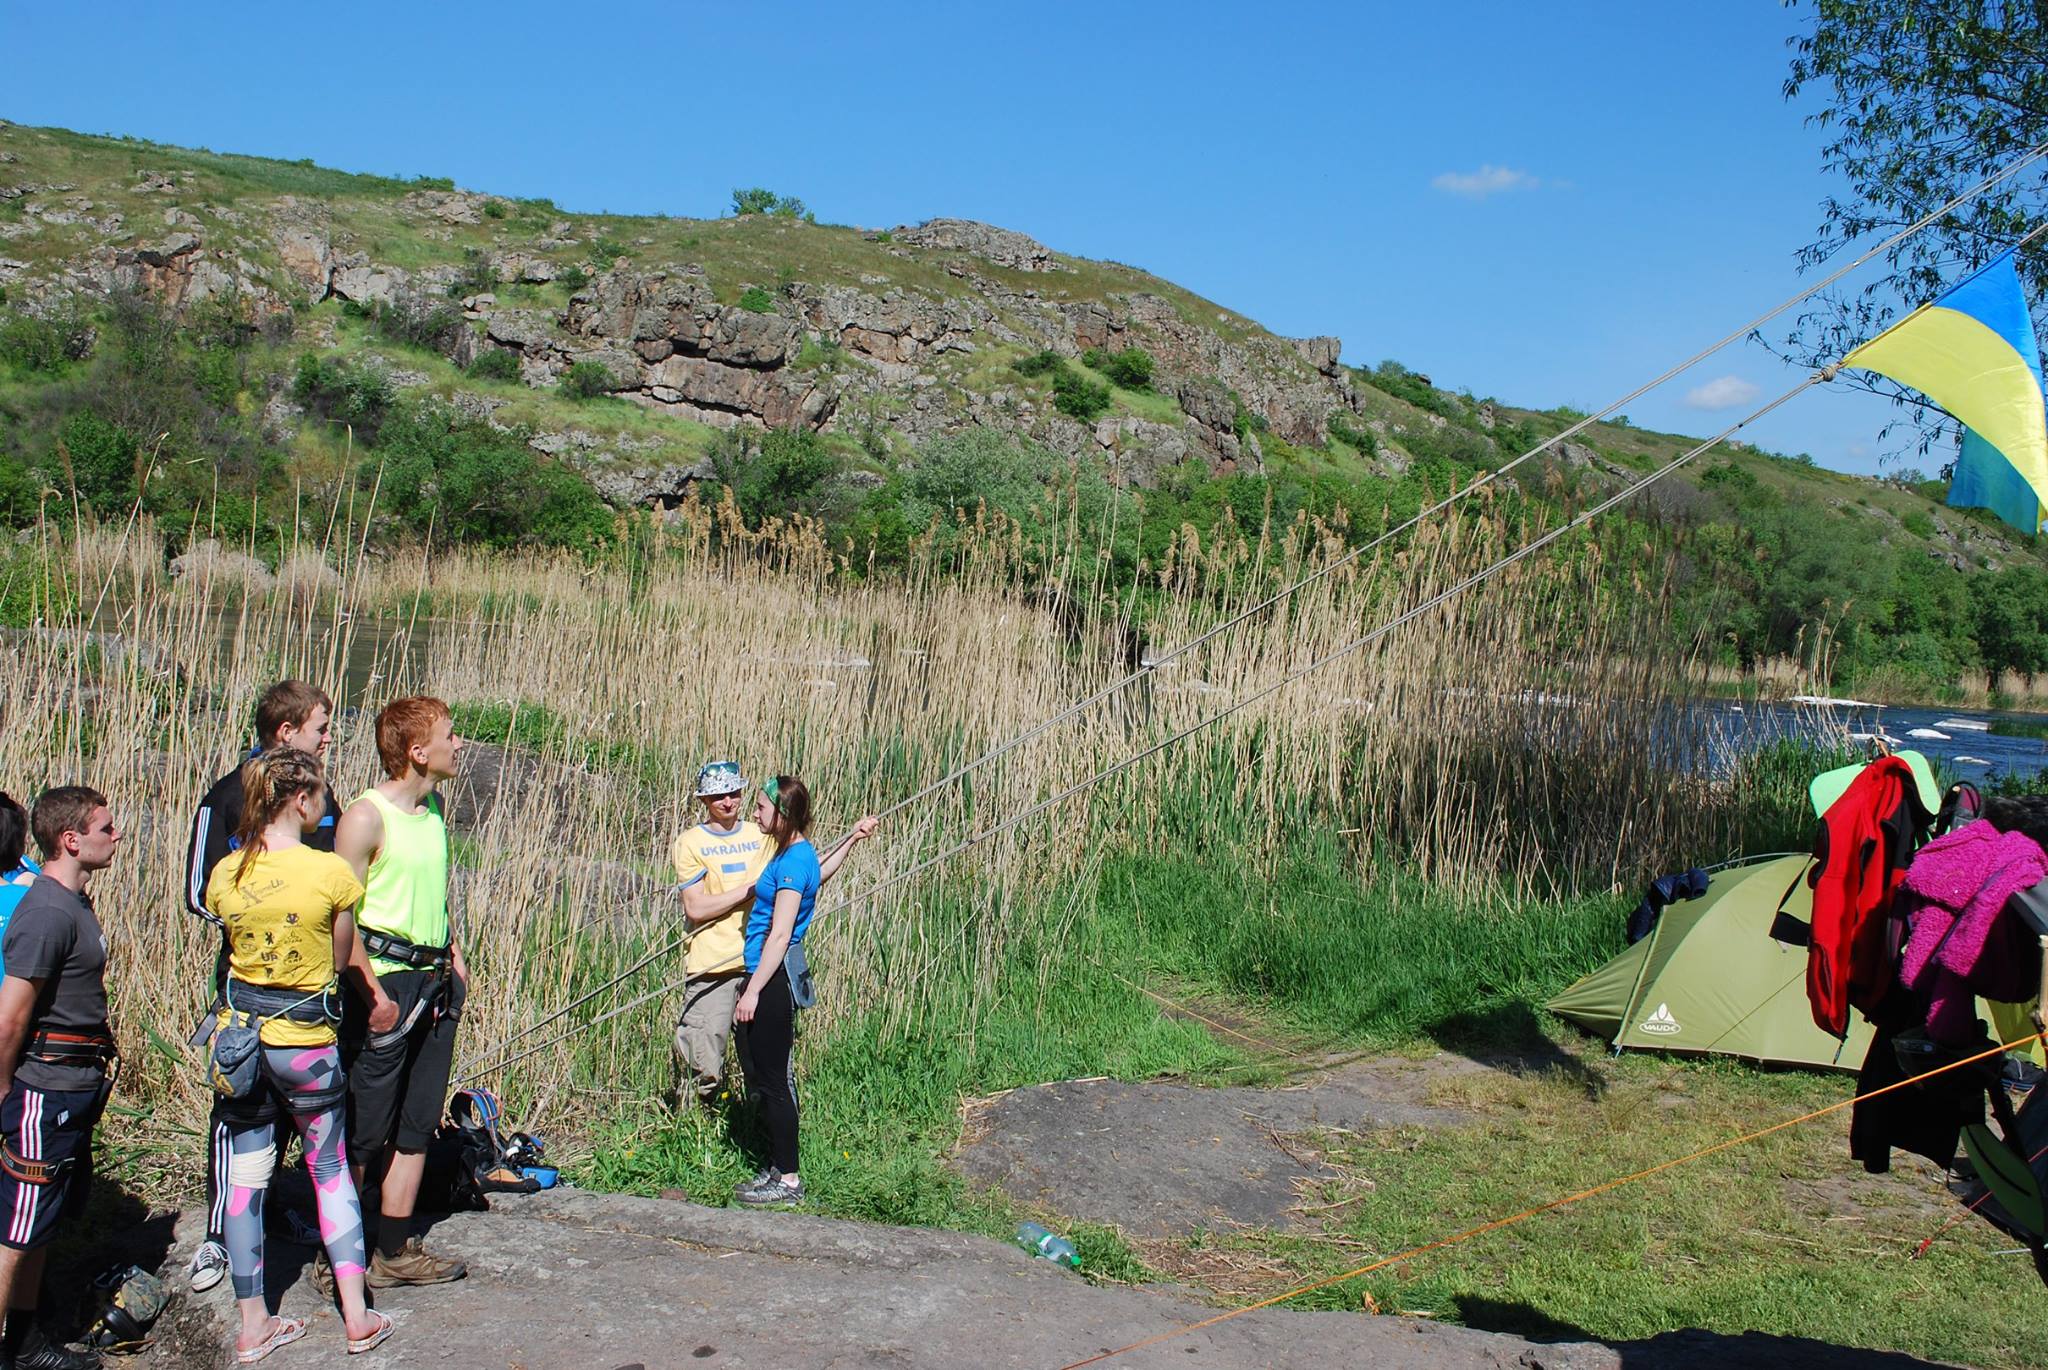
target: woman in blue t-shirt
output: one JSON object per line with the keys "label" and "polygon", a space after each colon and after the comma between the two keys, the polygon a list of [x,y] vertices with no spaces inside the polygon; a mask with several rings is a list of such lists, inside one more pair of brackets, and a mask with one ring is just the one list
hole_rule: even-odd
{"label": "woman in blue t-shirt", "polygon": [[762,1113],[770,1143],[769,1166],[735,1193],[739,1203],[756,1206],[798,1203],[805,1197],[799,1173],[798,1109],[791,1068],[796,1005],[790,988],[790,962],[801,964],[801,948],[820,887],[836,873],[850,849],[873,832],[878,820],[870,814],[821,859],[805,835],[811,822],[811,801],[806,786],[796,777],[780,774],[765,784],[754,819],[777,849],[755,884],[755,899],[744,932],[744,964],[749,977],[734,1012],[736,1044],[747,1085]]}
{"label": "woman in blue t-shirt", "polygon": [[[30,817],[22,805],[4,792],[0,792],[0,943],[4,943],[5,931],[22,899],[40,871],[40,866],[25,855]],[[0,973],[4,973],[4,960],[0,960]]]}

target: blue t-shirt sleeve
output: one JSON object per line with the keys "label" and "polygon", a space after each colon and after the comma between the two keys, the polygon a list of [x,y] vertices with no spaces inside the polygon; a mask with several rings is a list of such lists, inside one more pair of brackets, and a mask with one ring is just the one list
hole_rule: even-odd
{"label": "blue t-shirt sleeve", "polygon": [[770,888],[774,890],[790,889],[805,893],[814,892],[821,883],[821,869],[814,848],[806,842],[784,853],[774,862],[769,872]]}

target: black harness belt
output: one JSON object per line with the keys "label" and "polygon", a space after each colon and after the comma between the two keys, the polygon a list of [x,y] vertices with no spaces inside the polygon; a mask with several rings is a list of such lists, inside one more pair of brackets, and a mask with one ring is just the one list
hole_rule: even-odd
{"label": "black harness belt", "polygon": [[427,947],[412,943],[389,933],[365,927],[360,929],[365,948],[372,956],[402,963],[412,968],[438,971],[447,969],[451,962],[451,951],[448,946]]}

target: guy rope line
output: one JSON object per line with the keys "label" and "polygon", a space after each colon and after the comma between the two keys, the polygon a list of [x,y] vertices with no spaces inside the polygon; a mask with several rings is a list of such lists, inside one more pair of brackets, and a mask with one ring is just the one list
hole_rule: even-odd
{"label": "guy rope line", "polygon": [[1677,1167],[1801,1125],[1960,1068],[1991,1058],[2035,1039],[2031,1034],[1874,1090],[1583,1189],[1502,1218],[1495,1219],[1235,1309],[1066,1364],[1060,1370],[1078,1370],[1267,1308],[1410,1260],[1425,1253],[1449,1248],[1478,1236],[1518,1224],[1565,1206],[1636,1183]]}
{"label": "guy rope line", "polygon": [[[1260,614],[1481,489],[1527,461],[1565,441],[1759,328],[1877,257],[1908,240],[1945,215],[2048,155],[2048,141],[2044,141],[1804,290],[1792,296],[1625,395],[1568,427],[1328,564],[1313,571],[1195,637],[1143,663],[1136,669],[877,812],[880,819],[891,816],[1044,734],[1175,660]],[[688,940],[688,931],[579,999],[570,1009],[606,992]],[[561,1016],[566,1009],[506,1036],[493,1050],[501,1051]]]}
{"label": "guy rope line", "polygon": [[[1706,439],[1602,501],[1375,628],[1190,725],[1058,791],[1006,819],[841,900],[815,911],[815,918],[905,882],[1068,801],[1076,795],[1135,766],[1338,661],[1352,655],[1529,557],[1640,493],[1644,489],[1821,382],[1824,373],[1816,372],[1711,438]],[[459,1078],[464,1081],[489,1074],[679,987],[685,981],[679,978],[538,1046],[467,1072]]]}

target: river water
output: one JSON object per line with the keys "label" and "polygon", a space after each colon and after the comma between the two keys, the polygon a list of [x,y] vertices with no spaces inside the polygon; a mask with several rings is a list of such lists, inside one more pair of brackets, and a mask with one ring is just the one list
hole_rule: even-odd
{"label": "river water", "polygon": [[1700,706],[1722,733],[1740,747],[1788,735],[1822,736],[1845,733],[1862,743],[1881,737],[1893,750],[1916,749],[1956,778],[1980,784],[2004,774],[2032,775],[2048,768],[2048,744],[2039,738],[2002,736],[1987,731],[1990,724],[2003,720],[2048,726],[2048,717],[2034,714],[1875,705],[1848,700],[1821,704],[1760,704],[1704,703]]}

